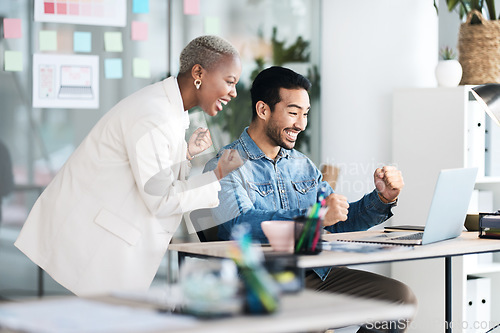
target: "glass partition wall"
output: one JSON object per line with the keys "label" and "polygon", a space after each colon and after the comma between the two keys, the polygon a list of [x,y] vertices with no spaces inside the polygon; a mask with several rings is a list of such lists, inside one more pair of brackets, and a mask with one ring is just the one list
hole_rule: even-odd
{"label": "glass partition wall", "polygon": [[189,40],[210,30],[229,40],[240,52],[242,59],[242,75],[237,87],[238,97],[229,104],[223,112],[212,118],[201,115],[201,123],[205,122],[212,129],[214,145],[216,149],[238,138],[243,129],[249,124],[252,112],[249,90],[253,79],[259,71],[272,65],[279,65],[288,67],[308,77],[313,84],[311,95],[311,109],[308,130],[300,134],[297,148],[304,152],[316,163],[320,163],[319,106],[320,80],[320,0],[309,1],[305,0],[248,0],[243,1],[213,0],[200,2],[200,12],[204,15],[183,15],[182,1],[172,1],[172,31],[171,42],[172,47],[171,68],[178,69],[178,54]]}
{"label": "glass partition wall", "polygon": [[[215,146],[195,166],[194,172],[199,172],[205,162],[219,148],[235,139],[250,122],[251,110],[249,90],[252,80],[260,70],[271,65],[282,65],[293,69],[309,78],[313,85],[308,129],[299,136],[298,148],[309,156],[316,163],[320,163],[320,115],[319,104],[320,82],[320,0],[200,0],[197,14],[187,13],[183,0],[149,0],[149,13],[137,13],[133,11],[133,0],[126,0],[127,14],[125,27],[68,24],[62,23],[34,22],[34,0],[5,1],[0,8],[0,26],[4,29],[3,18],[21,19],[22,38],[6,39],[0,30],[0,56],[4,65],[0,71],[0,140],[9,149],[16,187],[2,202],[3,213],[0,219],[0,297],[32,296],[38,294],[41,282],[46,294],[66,292],[46,275],[42,282],[37,268],[14,247],[13,243],[34,201],[101,116],[121,99],[147,85],[177,73],[179,52],[194,37],[205,34],[217,34],[227,39],[237,47],[241,54],[243,70],[238,88],[238,96],[217,117],[209,118],[200,110],[191,113],[191,131],[199,126],[209,126]],[[79,54],[99,56],[99,107],[93,109],[65,108],[33,108],[33,54],[66,55]],[[92,35],[90,53],[80,53],[74,50],[73,37],[75,32],[88,32]],[[5,51],[20,51],[22,71],[5,70]],[[147,40],[131,40],[131,25],[133,21],[147,22],[149,31]],[[122,51],[111,51],[105,47],[104,36],[108,32],[120,32],[122,37]],[[110,78],[105,71],[105,60],[121,58],[123,72],[120,78]],[[133,76],[133,62],[135,58],[147,59],[151,75],[145,78]],[[57,35],[57,49],[49,51],[42,49],[41,31],[55,31]],[[167,271],[166,266],[159,269],[158,279],[166,279]]]}
{"label": "glass partition wall", "polygon": [[[0,219],[0,297],[32,296],[42,292],[46,294],[65,293],[64,289],[36,268],[13,244],[35,200],[102,115],[121,99],[142,87],[165,77],[168,64],[167,22],[169,15],[167,1],[150,1],[150,12],[146,14],[132,13],[132,1],[126,1],[126,23],[125,27],[89,25],[34,21],[34,3],[39,0],[4,1],[0,7],[0,57],[2,65],[0,72],[0,140],[8,149],[12,163],[15,185],[13,191],[2,199],[2,215]],[[71,108],[33,108],[33,77],[33,54],[52,56],[90,55],[99,57],[99,107],[86,109],[79,108],[77,103]],[[131,41],[130,25],[132,21],[144,21],[148,23],[150,31],[147,41]],[[150,76],[146,78],[139,78],[132,75],[132,63],[134,58],[143,58],[149,60]],[[105,74],[104,61],[118,58],[122,60],[123,73],[120,78],[111,78]],[[21,25],[19,38],[4,38],[5,25],[3,18],[20,20]],[[75,51],[74,32],[83,32],[91,35],[88,52]],[[117,32],[121,34],[122,50],[111,50],[105,46],[104,37],[107,32]],[[14,71],[7,70],[7,62],[5,51],[17,51],[21,58],[22,69]],[[55,34],[55,48],[47,50],[46,32]],[[66,4],[66,0],[51,2]]]}

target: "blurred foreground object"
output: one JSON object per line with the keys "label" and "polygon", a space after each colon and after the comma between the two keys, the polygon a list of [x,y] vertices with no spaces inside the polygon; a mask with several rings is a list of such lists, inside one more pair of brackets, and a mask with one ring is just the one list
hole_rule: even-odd
{"label": "blurred foreground object", "polygon": [[258,247],[252,246],[252,242],[250,234],[250,226],[246,224],[241,224],[232,229],[232,238],[236,241],[235,245],[230,248],[230,256],[239,268],[245,287],[246,307],[246,311],[250,313],[274,313],[279,307],[279,289],[276,282],[263,266],[263,255],[262,250]]}

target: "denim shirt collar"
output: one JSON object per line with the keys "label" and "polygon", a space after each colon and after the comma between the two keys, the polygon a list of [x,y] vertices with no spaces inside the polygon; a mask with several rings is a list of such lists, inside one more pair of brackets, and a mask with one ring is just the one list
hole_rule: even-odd
{"label": "denim shirt collar", "polygon": [[[249,159],[254,160],[265,158],[269,159],[261,149],[257,145],[249,135],[248,132],[248,127],[246,127],[240,136],[239,140]],[[276,160],[283,158],[288,158],[290,155],[290,151],[280,146],[280,150],[277,156]]]}

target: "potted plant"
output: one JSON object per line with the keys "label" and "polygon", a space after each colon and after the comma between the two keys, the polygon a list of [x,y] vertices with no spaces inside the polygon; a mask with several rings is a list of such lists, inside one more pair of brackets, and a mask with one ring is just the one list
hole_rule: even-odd
{"label": "potted plant", "polygon": [[[445,0],[449,11],[457,11],[460,18],[466,20],[460,25],[458,44],[458,60],[463,68],[462,78],[460,84],[469,84],[500,83],[500,21],[495,8],[495,0]],[[437,11],[436,0],[434,0],[434,5]]]}
{"label": "potted plant", "polygon": [[[486,19],[492,20],[496,20],[500,17],[497,17],[495,7],[495,0],[446,0],[447,6],[449,11],[458,10],[459,15],[462,20],[465,17],[474,10],[477,10],[478,12],[487,14]],[[474,17],[471,23],[476,24],[480,23],[479,18]],[[437,9],[437,5],[435,0],[434,3],[435,8]]]}
{"label": "potted plant", "polygon": [[446,87],[455,87],[459,84],[462,77],[462,67],[456,58],[456,54],[452,48],[448,47],[443,47],[440,52],[440,59],[436,67],[435,72],[436,78],[439,86]]}

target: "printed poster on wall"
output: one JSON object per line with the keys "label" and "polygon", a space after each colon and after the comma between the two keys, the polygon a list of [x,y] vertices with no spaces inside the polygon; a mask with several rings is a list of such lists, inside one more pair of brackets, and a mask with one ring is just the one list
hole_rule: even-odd
{"label": "printed poster on wall", "polygon": [[62,108],[95,109],[99,107],[99,57],[94,55],[65,55],[43,54],[33,54],[33,108]]}
{"label": "printed poster on wall", "polygon": [[109,26],[115,26],[124,27],[126,24],[126,19],[127,5],[126,0],[34,0],[34,20],[40,22],[68,23],[75,24]]}

